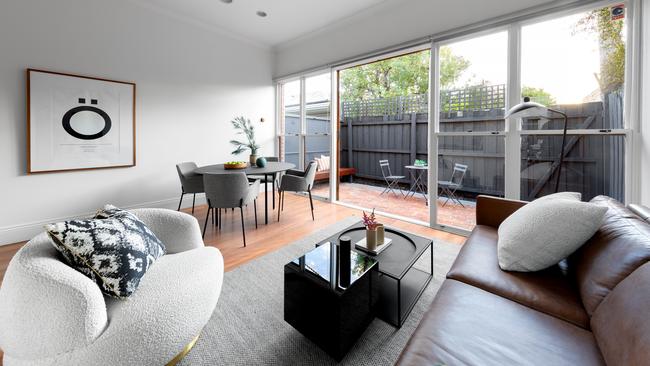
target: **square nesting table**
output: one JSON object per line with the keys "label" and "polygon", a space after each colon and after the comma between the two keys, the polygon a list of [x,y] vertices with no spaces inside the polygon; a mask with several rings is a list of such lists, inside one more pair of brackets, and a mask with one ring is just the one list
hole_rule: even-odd
{"label": "square nesting table", "polygon": [[297,330],[316,344],[335,359],[340,361],[374,318],[379,295],[378,288],[378,265],[375,259],[354,251],[341,252],[338,246],[330,243],[324,243],[284,266],[284,319]]}
{"label": "square nesting table", "polygon": [[[384,237],[393,239],[391,245],[379,254],[371,257],[378,262],[379,278],[379,299],[377,313],[377,317],[397,327],[401,327],[433,277],[433,240],[386,227]],[[362,223],[357,223],[328,238],[324,242],[338,243],[340,236],[349,236],[352,240],[352,245],[365,237],[365,228]],[[426,252],[430,248],[430,261],[429,272],[416,268],[415,264]],[[360,254],[365,252],[356,249],[352,249]]]}

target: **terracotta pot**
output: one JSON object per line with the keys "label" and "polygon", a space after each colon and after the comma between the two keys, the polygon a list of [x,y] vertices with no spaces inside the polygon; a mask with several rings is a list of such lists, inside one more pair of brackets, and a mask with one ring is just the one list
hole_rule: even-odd
{"label": "terracotta pot", "polygon": [[377,245],[383,245],[385,242],[385,232],[384,225],[382,224],[378,224],[376,229],[377,233]]}
{"label": "terracotta pot", "polygon": [[377,231],[376,229],[372,230],[366,229],[366,248],[370,251],[375,251],[377,247]]}
{"label": "terracotta pot", "polygon": [[249,157],[249,162],[251,166],[255,166],[256,165],[257,155],[255,155],[251,154]]}

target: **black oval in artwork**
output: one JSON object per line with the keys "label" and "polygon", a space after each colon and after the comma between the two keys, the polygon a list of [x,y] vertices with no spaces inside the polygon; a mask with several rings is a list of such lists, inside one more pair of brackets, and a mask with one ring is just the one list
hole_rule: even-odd
{"label": "black oval in artwork", "polygon": [[[110,130],[112,126],[112,123],[110,118],[106,112],[96,107],[92,106],[79,106],[74,108],[73,108],[66,112],[63,117],[62,122],[64,130],[69,134],[74,137],[85,140],[92,140],[100,138],[106,135]],[[71,119],[77,112],[88,111],[96,113],[100,115],[104,120],[105,125],[103,129],[99,132],[95,134],[89,135],[80,133],[72,128],[70,122]]]}

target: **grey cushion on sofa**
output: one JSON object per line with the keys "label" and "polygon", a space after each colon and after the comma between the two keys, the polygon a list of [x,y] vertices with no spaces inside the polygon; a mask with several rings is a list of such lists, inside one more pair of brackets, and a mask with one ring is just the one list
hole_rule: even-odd
{"label": "grey cushion on sofa", "polygon": [[524,206],[503,221],[498,230],[498,252],[499,266],[505,270],[526,272],[542,270],[556,264],[571,254],[586,242],[599,228],[607,209],[593,204],[577,201],[575,194],[562,193],[552,197],[547,197],[536,200]]}

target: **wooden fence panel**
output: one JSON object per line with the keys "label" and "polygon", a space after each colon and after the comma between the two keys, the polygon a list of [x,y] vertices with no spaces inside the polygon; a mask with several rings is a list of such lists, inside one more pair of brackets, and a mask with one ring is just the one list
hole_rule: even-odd
{"label": "wooden fence panel", "polygon": [[[341,137],[341,166],[355,166],[359,177],[382,181],[378,160],[385,159],[389,161],[393,174],[405,176],[404,183],[410,182],[409,171],[403,167],[412,164],[415,159],[427,160],[428,136],[428,118],[426,98],[417,95],[410,101],[405,97],[387,101],[365,101],[358,105],[344,101],[341,116],[340,136],[350,136],[351,140]],[[572,136],[568,140],[561,180],[561,190],[581,191],[585,200],[600,194],[606,194],[619,199],[623,198],[624,178],[624,138],[613,136]],[[463,190],[471,193],[500,195],[504,194],[504,175],[505,145],[503,136],[440,136],[438,160],[440,180],[450,179],[455,163],[465,164],[469,167]],[[557,170],[550,170],[559,155],[562,136],[527,136],[522,133],[521,161],[522,176],[521,185],[522,198],[532,199],[553,192]],[[471,104],[485,105],[484,101],[480,99],[452,100],[452,106],[444,108],[440,116],[441,132],[503,131],[505,126],[503,105],[504,101],[496,101],[493,109],[462,110],[459,106]],[[561,107],[569,116],[569,128],[582,128],[599,129],[622,128],[622,96],[619,92],[605,96],[605,103],[595,102]],[[553,118],[549,120],[537,119],[528,119],[523,122],[523,130],[561,129],[563,119]],[[389,112],[378,115],[364,115],[364,113],[377,114],[384,108]]]}

